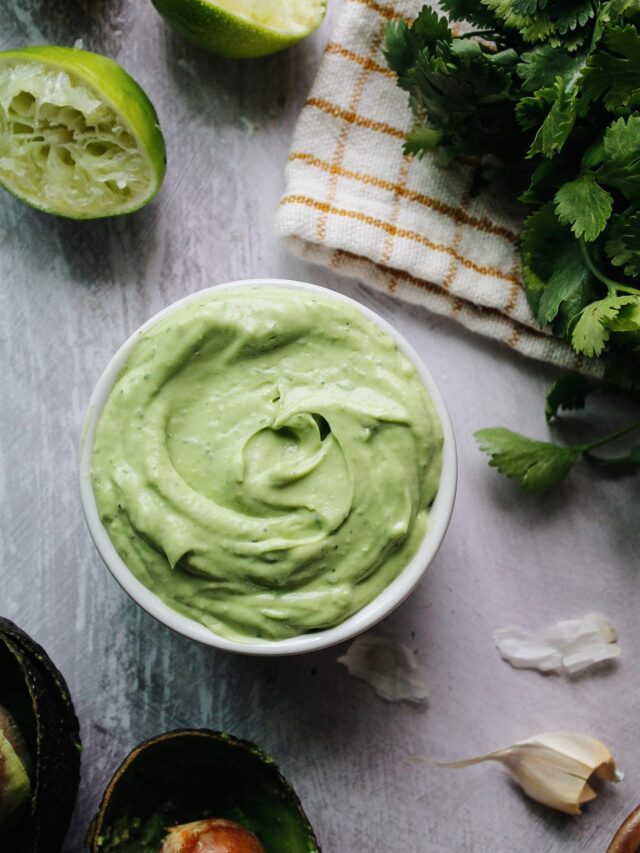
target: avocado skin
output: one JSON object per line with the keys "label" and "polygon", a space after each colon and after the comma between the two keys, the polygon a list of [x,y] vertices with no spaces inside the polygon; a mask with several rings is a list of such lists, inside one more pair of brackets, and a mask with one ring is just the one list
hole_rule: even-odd
{"label": "avocado skin", "polygon": [[80,740],[79,725],[65,680],[41,646],[35,642],[11,621],[0,617],[0,668],[11,670],[10,684],[14,694],[6,701],[2,692],[5,687],[5,680],[0,688],[0,703],[14,706],[9,708],[25,738],[33,762],[31,799],[28,813],[6,833],[0,832],[0,849],[18,853],[60,853],[73,809],[80,779]]}
{"label": "avocado skin", "polygon": [[154,853],[159,849],[168,826],[209,817],[225,818],[236,822],[255,833],[268,853],[321,853],[316,837],[296,794],[271,757],[254,744],[226,733],[202,729],[185,729],[167,732],[140,744],[127,756],[110,781],[88,832],[87,841],[91,853]]}

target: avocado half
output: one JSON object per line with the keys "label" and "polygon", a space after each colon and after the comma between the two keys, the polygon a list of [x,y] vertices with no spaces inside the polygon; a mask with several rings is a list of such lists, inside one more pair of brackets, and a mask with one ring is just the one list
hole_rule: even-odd
{"label": "avocado half", "polygon": [[0,749],[4,771],[0,777],[0,850],[12,853],[57,853],[61,850],[73,809],[80,778],[80,744],[79,727],[66,682],[44,650],[12,622],[0,617]]}
{"label": "avocado half", "polygon": [[225,733],[207,730],[176,730],[161,735],[136,746],[117,770],[106,789],[89,831],[87,842],[92,853],[158,853],[168,830],[174,826],[208,818],[222,818],[237,823],[254,833],[268,853],[321,853],[316,838],[295,791],[281,773],[272,758],[255,745]]}

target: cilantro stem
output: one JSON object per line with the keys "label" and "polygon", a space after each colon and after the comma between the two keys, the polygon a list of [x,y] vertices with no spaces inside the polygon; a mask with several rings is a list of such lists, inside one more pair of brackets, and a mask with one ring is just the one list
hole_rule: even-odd
{"label": "cilantro stem", "polygon": [[598,447],[602,446],[615,440],[635,430],[640,428],[640,420],[634,422],[619,430],[608,435],[589,444],[580,446],[581,453],[586,453]]}
{"label": "cilantro stem", "polygon": [[638,289],[631,286],[619,283],[616,287],[617,290],[635,296],[640,292]]}
{"label": "cilantro stem", "polygon": [[606,286],[610,294],[612,290],[615,292],[615,290],[623,285],[603,274],[594,264],[584,240],[580,239],[579,241],[582,254],[584,260],[591,273]]}
{"label": "cilantro stem", "polygon": [[635,295],[639,293],[638,289],[614,280],[608,277],[597,268],[592,259],[584,240],[580,239],[579,242],[584,261],[592,274],[606,286],[610,295],[615,295],[619,291]]}

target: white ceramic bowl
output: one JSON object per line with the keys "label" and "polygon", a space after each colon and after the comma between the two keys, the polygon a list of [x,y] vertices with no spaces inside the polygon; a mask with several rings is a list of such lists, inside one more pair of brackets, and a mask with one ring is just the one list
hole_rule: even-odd
{"label": "white ceramic bowl", "polygon": [[[80,490],[83,509],[90,533],[101,556],[114,578],[136,603],[161,622],[184,636],[218,648],[239,653],[257,655],[286,655],[322,649],[349,639],[371,627],[390,613],[411,593],[433,559],[445,535],[453,509],[457,479],[457,465],[454,436],[450,418],[441,394],[433,378],[413,348],[393,327],[370,309],[343,295],[319,286],[294,281],[271,279],[254,279],[223,284],[193,293],[167,307],[143,324],[120,348],[111,359],[99,380],[91,397],[83,428],[79,459]],[[370,320],[394,338],[399,348],[415,366],[432,400],[441,423],[444,436],[443,462],[440,486],[431,510],[428,530],[416,554],[398,576],[370,603],[335,627],[282,640],[239,642],[216,635],[203,625],[173,610],[135,577],[114,548],[108,533],[100,520],[90,479],[91,463],[96,426],[113,385],[138,338],[166,314],[185,304],[202,298],[203,294],[221,290],[260,284],[319,292],[326,297],[349,303]]]}

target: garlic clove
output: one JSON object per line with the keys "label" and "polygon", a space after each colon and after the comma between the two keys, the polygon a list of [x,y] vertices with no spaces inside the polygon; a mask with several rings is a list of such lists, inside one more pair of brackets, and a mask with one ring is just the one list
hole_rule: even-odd
{"label": "garlic clove", "polygon": [[559,756],[563,756],[581,765],[590,775],[594,773],[609,781],[616,782],[620,777],[617,772],[615,763],[608,748],[599,740],[587,735],[562,732],[558,733],[546,733],[528,741],[540,744],[553,751]]}
{"label": "garlic clove", "polygon": [[542,804],[568,814],[580,814],[582,804],[594,800],[596,793],[588,781],[596,775],[611,782],[617,782],[622,778],[607,747],[595,738],[580,734],[555,732],[546,733],[481,756],[456,762],[442,762],[421,759],[438,766],[453,768],[466,767],[486,761],[496,761],[501,763],[529,797]]}
{"label": "garlic clove", "polygon": [[587,783],[586,783],[581,794],[579,798],[579,805],[589,802],[596,798],[596,793],[594,789]]}

